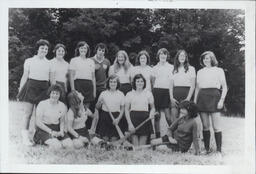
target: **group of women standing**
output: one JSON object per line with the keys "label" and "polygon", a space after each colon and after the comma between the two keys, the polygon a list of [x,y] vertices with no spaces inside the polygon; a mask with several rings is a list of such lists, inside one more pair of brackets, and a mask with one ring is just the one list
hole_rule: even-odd
{"label": "group of women standing", "polygon": [[[169,63],[170,55],[166,48],[159,49],[156,55],[158,63],[152,67],[150,63],[150,57],[147,51],[143,50],[139,52],[134,65],[130,63],[128,55],[125,50],[118,50],[112,66],[104,54],[108,51],[106,45],[102,43],[97,44],[94,51],[95,55],[90,58],[90,46],[84,41],[80,41],[75,50],[75,56],[69,63],[65,61],[66,47],[62,44],[57,44],[54,49],[54,58],[49,61],[46,57],[49,47],[49,42],[41,39],[37,43],[36,56],[25,60],[24,71],[20,84],[18,99],[24,101],[26,109],[22,136],[24,144],[32,144],[28,137],[28,128],[33,109],[36,108],[36,131],[34,138],[34,143],[68,147],[72,144],[78,147],[92,141],[89,132],[96,132],[105,141],[114,141],[120,138],[116,128],[119,127],[123,133],[128,130],[132,131],[149,116],[153,121],[146,123],[132,135],[131,142],[136,146],[146,144],[150,136],[160,137],[160,117],[153,117],[157,114],[164,113],[169,126],[173,128],[181,120],[181,109],[185,107],[188,111],[196,105],[186,104],[179,105],[184,101],[192,101],[193,97],[200,113],[203,126],[203,136],[206,152],[210,153],[210,118],[214,129],[217,151],[221,152],[222,133],[220,127],[220,113],[227,91],[226,81],[223,69],[217,67],[218,63],[213,52],[207,51],[200,56],[200,63],[203,68],[196,73],[194,67],[189,64],[188,56],[185,50],[179,50],[174,59],[174,65]],[[180,124],[178,134],[186,134],[192,137],[193,141],[198,137],[194,135],[196,127],[194,123],[182,127],[184,120]],[[194,113],[192,117],[198,115]]]}

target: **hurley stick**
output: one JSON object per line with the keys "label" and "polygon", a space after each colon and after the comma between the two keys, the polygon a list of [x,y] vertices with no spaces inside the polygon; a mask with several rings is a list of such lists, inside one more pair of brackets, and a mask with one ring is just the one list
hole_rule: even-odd
{"label": "hurley stick", "polygon": [[[119,126],[118,125],[117,123],[115,126],[115,127],[117,131],[120,138],[123,138],[124,136],[124,135],[121,130]],[[115,119],[110,110],[108,106],[104,100],[103,98],[102,100],[106,107],[113,122]]]}

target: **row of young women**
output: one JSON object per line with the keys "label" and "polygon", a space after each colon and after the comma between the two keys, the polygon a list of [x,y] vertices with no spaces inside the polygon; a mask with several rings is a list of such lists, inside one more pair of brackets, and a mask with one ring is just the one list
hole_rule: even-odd
{"label": "row of young women", "polygon": [[[26,103],[26,116],[24,122],[24,129],[22,132],[23,142],[26,144],[31,144],[28,137],[28,128],[34,105],[46,95],[41,93],[49,88],[49,80],[51,84],[60,84],[62,89],[60,100],[67,104],[66,96],[68,92],[68,87],[70,84],[71,95],[75,91],[79,92],[84,97],[83,102],[85,109],[95,114],[86,114],[94,119],[91,122],[87,121],[85,127],[97,132],[104,139],[113,141],[118,138],[114,125],[119,125],[123,132],[127,130],[132,130],[146,118],[155,116],[155,110],[159,112],[164,112],[169,126],[177,120],[179,113],[178,105],[183,101],[191,101],[194,93],[194,101],[198,106],[203,126],[203,138],[206,152],[210,153],[210,118],[211,120],[215,134],[215,138],[218,152],[221,152],[222,135],[220,125],[220,113],[227,91],[226,81],[223,69],[217,67],[218,62],[213,52],[209,51],[204,52],[200,58],[200,63],[203,68],[199,70],[196,77],[195,69],[188,63],[188,56],[185,50],[178,51],[174,59],[174,65],[168,64],[168,59],[170,58],[168,50],[164,48],[159,49],[156,57],[158,61],[157,65],[151,68],[149,54],[145,51],[139,52],[136,61],[136,67],[130,63],[127,53],[123,50],[118,51],[113,66],[104,56],[107,51],[106,45],[101,43],[96,46],[95,51],[95,56],[89,58],[90,52],[89,45],[83,41],[78,43],[75,52],[75,57],[71,59],[69,65],[64,59],[66,51],[65,45],[57,44],[54,49],[55,57],[49,61],[46,58],[49,46],[49,42],[45,40],[39,40],[37,43],[37,54],[32,58],[26,59],[24,66],[24,72],[20,84],[18,99]],[[140,145],[145,144],[150,134],[155,133],[156,137],[160,137],[160,120],[157,116],[154,122],[145,124],[143,128],[138,130],[132,138],[133,145]],[[48,128],[45,132],[55,135]],[[49,106],[45,108],[45,112],[50,112]],[[110,113],[114,115],[114,120],[111,120]],[[69,81],[67,82],[66,74],[69,74]],[[75,109],[73,109],[73,115],[77,115]],[[108,75],[110,78],[106,84]],[[48,121],[41,121],[46,124]],[[186,131],[191,131],[188,127]]]}

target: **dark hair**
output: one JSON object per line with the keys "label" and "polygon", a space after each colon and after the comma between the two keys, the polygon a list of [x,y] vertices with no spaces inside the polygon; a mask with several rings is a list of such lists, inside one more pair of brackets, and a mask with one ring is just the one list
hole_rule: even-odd
{"label": "dark hair", "polygon": [[63,48],[65,52],[64,56],[65,54],[66,56],[67,52],[65,45],[58,43],[59,44],[55,44],[57,45],[55,46],[53,51],[54,55],[55,56],[56,56],[56,52],[59,48]]}
{"label": "dark hair", "polygon": [[105,53],[108,53],[108,50],[106,44],[102,43],[98,43],[95,48],[94,51],[95,55],[96,54],[98,49],[100,48],[101,49],[105,49]]}
{"label": "dark hair", "polygon": [[133,89],[136,90],[136,80],[142,78],[144,83],[143,89],[145,89],[146,85],[146,80],[142,74],[136,74],[133,79],[132,86]]}
{"label": "dark hair", "polygon": [[76,48],[75,49],[75,57],[79,56],[80,55],[79,50],[80,47],[85,46],[87,47],[87,50],[86,57],[89,57],[90,55],[90,48],[88,44],[86,43],[88,42],[83,41],[79,41],[77,44]]}
{"label": "dark hair", "polygon": [[170,58],[170,54],[169,51],[165,48],[160,48],[157,53],[157,54],[156,58],[158,62],[159,60],[159,56],[161,53],[166,54],[167,54],[167,60],[171,59]]}
{"label": "dark hair", "polygon": [[140,57],[143,55],[145,55],[147,59],[147,63],[145,64],[150,65],[150,58],[149,53],[145,50],[141,50],[143,51],[140,51],[136,57],[135,64],[136,65],[140,65]]}
{"label": "dark hair", "polygon": [[187,110],[191,118],[193,118],[197,117],[198,113],[198,108],[196,104],[194,102],[185,100],[186,101],[182,101],[179,105],[179,109],[182,109],[183,108]]}
{"label": "dark hair", "polygon": [[178,68],[180,65],[179,59],[179,55],[183,52],[185,53],[185,58],[186,56],[184,64],[185,73],[188,71],[189,65],[188,55],[186,51],[184,50],[178,50],[178,51],[175,56],[174,61],[174,65],[173,74],[176,73],[178,73]]}
{"label": "dark hair", "polygon": [[38,50],[40,46],[47,46],[49,50],[50,46],[50,45],[49,41],[48,41],[44,39],[41,39],[36,42],[35,52],[37,53]]}
{"label": "dark hair", "polygon": [[78,96],[77,92],[76,91],[72,91],[68,94],[67,98],[69,107],[73,112],[74,114],[74,118],[77,118],[78,116],[79,107],[81,103],[81,101],[79,97]]}
{"label": "dark hair", "polygon": [[109,84],[110,80],[115,79],[117,79],[117,85],[116,89],[119,89],[120,87],[120,83],[119,79],[117,75],[113,74],[114,75],[110,75],[107,80],[106,83],[106,87],[109,91],[110,87]]}
{"label": "dark hair", "polygon": [[218,66],[218,62],[215,55],[212,51],[205,51],[205,52],[201,54],[200,59],[200,64],[202,67],[206,67],[205,66],[203,62],[203,58],[204,59],[206,55],[210,55],[211,61],[211,65],[214,66]]}
{"label": "dark hair", "polygon": [[62,92],[62,88],[59,84],[55,84],[53,85],[52,85],[48,88],[47,93],[48,96],[50,96],[51,92],[54,91],[58,91],[60,94],[61,97],[63,90]]}

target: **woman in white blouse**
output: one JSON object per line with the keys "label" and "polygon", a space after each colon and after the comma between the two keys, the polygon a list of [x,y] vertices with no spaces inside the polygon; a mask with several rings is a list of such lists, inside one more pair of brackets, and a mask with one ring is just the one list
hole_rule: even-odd
{"label": "woman in white blouse", "polygon": [[49,61],[46,57],[48,53],[49,46],[49,42],[47,40],[41,39],[36,43],[36,55],[31,58],[26,59],[24,65],[24,71],[20,82],[19,93],[17,97],[19,101],[24,102],[23,104],[25,113],[24,120],[23,120],[21,133],[22,135],[22,143],[25,145],[31,145],[34,144],[30,141],[29,136],[29,126],[34,107],[40,100],[39,96],[41,96],[46,92],[49,87],[50,70],[50,66]]}
{"label": "woman in white blouse", "polygon": [[[152,73],[154,78],[153,81],[153,88],[152,92],[154,97],[155,107],[158,112],[164,112],[167,121],[170,126],[172,122],[172,120],[169,108],[170,106],[170,101],[171,85],[171,81],[173,69],[173,65],[169,64],[168,61],[170,58],[169,51],[165,48],[160,48],[157,53],[157,57],[158,63],[153,67],[153,71]],[[155,120],[156,124],[155,123],[156,136],[157,138],[160,137],[160,120],[157,116]]]}
{"label": "woman in white blouse", "polygon": [[[130,131],[134,131],[135,127],[136,127],[145,120],[149,117],[153,118],[155,113],[154,100],[153,96],[151,92],[147,90],[145,90],[146,85],[146,81],[142,74],[137,74],[133,79],[133,90],[127,93],[125,100],[125,113],[128,123],[128,127]],[[145,145],[149,136],[153,133],[152,122],[148,121],[132,135],[132,144],[136,146]]]}
{"label": "woman in white blouse", "polygon": [[84,41],[80,41],[77,45],[75,51],[75,57],[71,59],[70,64],[69,71],[70,69],[70,84],[71,90],[76,90],[81,93],[84,97],[84,103],[85,107],[89,108],[91,102],[93,102],[95,97],[96,97],[96,92],[95,71],[95,64],[93,60],[88,58],[90,54],[90,52],[89,45]]}
{"label": "woman in white blouse", "polygon": [[[122,126],[123,126],[120,122],[124,115],[124,94],[120,91],[118,90],[120,86],[119,78],[115,75],[110,75],[106,83],[106,86],[107,90],[103,91],[100,95],[97,103],[96,104],[96,111],[99,115],[99,119],[97,127],[97,132],[100,136],[102,138],[106,141],[113,141],[118,139],[119,137],[118,133],[115,127],[115,125],[119,125],[120,129],[124,130],[123,129]],[[113,121],[111,117],[110,113],[113,115],[114,119]]]}
{"label": "woman in white blouse", "polygon": [[53,51],[53,52],[55,56],[54,58],[50,60],[50,70],[51,72],[50,77],[50,81],[52,85],[57,83],[57,84],[61,85],[62,89],[62,95],[60,98],[60,102],[61,100],[64,104],[68,103],[66,102],[67,84],[67,77],[69,65],[64,59],[65,54],[67,53],[66,48],[64,45],[59,43],[58,45],[57,43]]}
{"label": "woman in white blouse", "polygon": [[67,135],[64,130],[65,118],[67,111],[65,104],[60,101],[59,101],[62,91],[61,87],[58,85],[52,85],[49,89],[48,91],[49,99],[44,100],[39,103],[36,109],[36,131],[33,139],[36,144],[46,145],[53,148],[70,147],[71,147],[72,143],[70,139],[66,139]]}
{"label": "woman in white blouse", "polygon": [[195,79],[196,77],[195,68],[189,64],[188,56],[186,51],[184,50],[178,50],[178,51],[174,59],[174,65],[173,74],[171,82],[171,88],[172,92],[170,94],[172,107],[171,110],[172,122],[177,118],[179,114],[178,111],[178,105],[181,101],[185,100],[190,101],[195,89]]}
{"label": "woman in white blouse", "polygon": [[120,86],[119,90],[124,93],[125,96],[129,91],[133,90],[132,89],[131,84],[131,79],[130,75],[131,73],[132,65],[129,60],[129,58],[125,50],[119,50],[116,55],[116,57],[114,63],[109,69],[109,76],[116,74],[118,77],[120,82]]}
{"label": "woman in white blouse", "polygon": [[227,87],[225,75],[223,69],[218,67],[218,62],[216,58],[214,53],[210,51],[205,51],[200,57],[200,63],[203,68],[198,71],[197,76],[197,81],[195,93],[195,102],[197,103],[200,113],[201,120],[203,125],[203,137],[206,153],[211,153],[210,144],[210,118],[212,123],[215,136],[215,140],[217,148],[217,152],[221,152],[222,141],[221,120],[221,116],[220,112],[223,107],[224,102],[227,92]]}
{"label": "woman in white blouse", "polygon": [[132,80],[136,74],[142,74],[143,76],[146,80],[146,90],[147,90],[151,91],[152,87],[152,79],[153,81],[152,68],[150,66],[150,57],[147,51],[143,50],[139,52],[136,58],[135,65],[136,65],[132,70],[132,76],[131,74]]}

